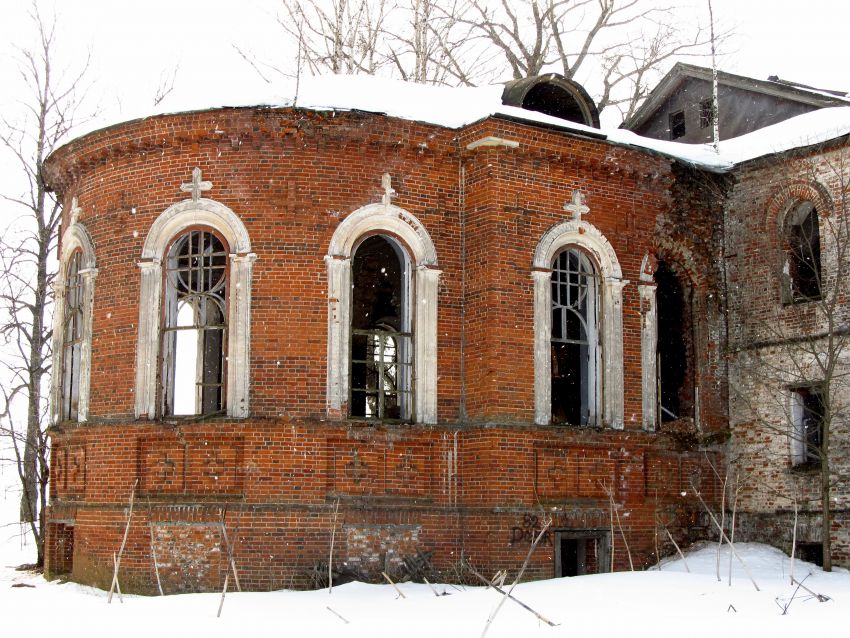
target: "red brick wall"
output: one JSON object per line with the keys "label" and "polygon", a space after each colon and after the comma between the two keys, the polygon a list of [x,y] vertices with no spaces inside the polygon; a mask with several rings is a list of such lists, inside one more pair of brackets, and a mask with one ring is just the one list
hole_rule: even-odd
{"label": "red brick wall", "polygon": [[[399,553],[415,546],[431,553],[434,567],[448,572],[463,556],[486,568],[518,567],[528,546],[514,538],[529,516],[552,510],[556,528],[607,528],[609,504],[600,482],[611,487],[638,563],[650,560],[656,511],[681,535],[694,528],[694,497],[683,497],[697,468],[708,496],[714,495],[702,457],[672,452],[669,438],[641,431],[640,313],[636,284],[643,255],[675,242],[658,229],[676,210],[670,160],[566,133],[492,119],[455,131],[368,114],[259,109],[224,109],[199,113],[156,117],[100,131],[62,148],[49,161],[50,181],[66,201],[76,195],[95,247],[98,271],[94,305],[90,423],[62,425],[53,432],[52,516],[74,518],[74,578],[108,585],[112,552],[120,545],[127,498],[138,480],[136,508],[123,569],[135,588],[152,589],[151,528],[169,588],[186,590],[216,587],[225,572],[218,527],[224,509],[229,531],[239,525],[236,554],[245,586],[259,589],[308,584],[317,565],[327,560],[333,504],[339,497],[338,561],[366,553],[369,565],[399,566]],[[214,187],[204,195],[230,207],[245,223],[256,255],[252,294],[251,417],[244,421],[135,422],[133,415],[139,284],[138,261],[148,229],[162,210],[186,197],[179,189],[197,165]],[[348,213],[381,199],[381,174],[392,174],[396,204],[416,215],[433,238],[441,271],[438,318],[438,426],[380,425],[326,418],[327,278],[323,259],[336,226]],[[612,242],[627,280],[623,304],[626,432],[532,426],[534,393],[531,260],[542,234],[568,216],[562,209],[575,189],[582,189],[591,212],[585,216]],[[554,574],[551,539],[536,555],[530,572],[539,578]],[[488,135],[519,141],[520,147],[466,149],[467,143]],[[722,405],[723,388],[716,370],[705,390],[709,406]],[[56,542],[60,528],[51,526],[47,543]],[[717,413],[709,422],[715,430],[725,424]],[[627,566],[625,555],[615,549],[616,565]],[[715,282],[699,282],[706,295]]]}

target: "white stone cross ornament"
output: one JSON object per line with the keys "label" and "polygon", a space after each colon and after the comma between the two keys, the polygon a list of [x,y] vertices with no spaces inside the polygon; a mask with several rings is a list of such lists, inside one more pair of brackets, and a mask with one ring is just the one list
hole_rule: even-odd
{"label": "white stone cross ornament", "polygon": [[78,201],[76,197],[72,198],[70,213],[70,224],[72,225],[78,223],[79,217],[82,211],[78,205]]}
{"label": "white stone cross ornament", "polygon": [[200,168],[197,167],[192,170],[192,181],[189,183],[185,183],[181,184],[180,189],[183,192],[191,192],[192,199],[193,203],[199,200],[201,192],[209,190],[212,188],[212,182],[208,181],[202,181],[202,174]]}
{"label": "white stone cross ornament", "polygon": [[580,190],[574,190],[572,196],[572,200],[564,205],[564,210],[573,214],[573,220],[580,222],[582,215],[589,212],[589,207],[585,205],[585,199]]}
{"label": "white stone cross ornament", "polygon": [[385,173],[382,177],[382,186],[385,192],[382,197],[382,201],[383,205],[387,206],[391,204],[391,198],[396,195],[396,191],[392,187],[392,179],[390,173]]}

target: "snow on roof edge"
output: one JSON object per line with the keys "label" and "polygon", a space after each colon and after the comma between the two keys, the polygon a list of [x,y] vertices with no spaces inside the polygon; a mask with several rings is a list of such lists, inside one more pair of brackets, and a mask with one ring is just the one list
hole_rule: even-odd
{"label": "snow on roof edge", "polygon": [[315,110],[358,111],[383,114],[392,117],[455,129],[470,125],[492,116],[504,116],[511,119],[553,127],[580,135],[584,134],[635,149],[653,152],[713,172],[727,172],[739,164],[758,158],[831,140],[850,133],[850,107],[831,107],[809,112],[736,138],[721,141],[717,151],[709,144],[689,144],[646,138],[620,128],[598,129],[538,112],[502,104],[501,97],[504,86],[500,84],[477,87],[451,87],[426,85],[379,77],[358,75],[302,77],[296,98],[287,98],[282,94],[256,95],[239,103],[224,99],[216,106],[196,104],[197,96],[191,96],[188,102],[168,105],[116,123],[92,122],[78,130],[67,144],[92,133],[156,116],[230,108],[283,108],[290,107]]}

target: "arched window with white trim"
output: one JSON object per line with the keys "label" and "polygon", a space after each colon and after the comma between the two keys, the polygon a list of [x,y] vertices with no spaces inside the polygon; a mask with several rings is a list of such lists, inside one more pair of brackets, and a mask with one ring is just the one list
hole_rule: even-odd
{"label": "arched window with white trim", "polygon": [[53,420],[84,422],[88,420],[91,358],[92,320],[95,278],[97,273],[93,243],[84,225],[75,219],[79,212],[75,205],[71,224],[62,236],[59,272],[56,285],[53,340],[53,368],[55,372],[52,378],[51,397]]}
{"label": "arched window with white trim", "polygon": [[535,251],[532,267],[534,282],[534,319],[535,423],[542,425],[565,423],[580,425],[604,425],[622,430],[624,409],[623,374],[622,289],[625,284],[614,249],[599,230],[584,220],[572,219],[553,226],[541,239]]}
{"label": "arched window with white trim", "polygon": [[152,224],[142,251],[136,379],[136,417],[153,419],[166,416],[205,415],[219,413],[241,418],[249,415],[250,367],[250,325],[252,269],[255,258],[246,228],[237,215],[217,201],[202,199],[183,201],[168,208]]}
{"label": "arched window with white trim", "polygon": [[439,274],[435,247],[423,224],[408,211],[388,203],[377,203],[365,206],[348,215],[334,232],[325,260],[328,268],[328,335],[327,412],[332,417],[370,418],[430,423],[437,423],[437,309]]}

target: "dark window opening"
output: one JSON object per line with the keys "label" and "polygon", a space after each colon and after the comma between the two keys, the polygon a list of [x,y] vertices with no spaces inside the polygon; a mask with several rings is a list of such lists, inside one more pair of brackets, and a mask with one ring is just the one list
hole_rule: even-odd
{"label": "dark window opening", "polygon": [[804,542],[797,543],[797,558],[804,561],[823,567],[823,548],[822,543]]}
{"label": "dark window opening", "polygon": [[709,98],[705,98],[700,101],[700,128],[703,129],[713,126],[715,117],[713,99]]}
{"label": "dark window opening", "polygon": [[609,540],[609,533],[596,530],[579,530],[577,531],[561,531],[555,533],[556,542],[555,551],[555,577],[568,577],[609,572],[610,567]]}
{"label": "dark window opening", "polygon": [[786,272],[792,301],[805,301],[819,298],[821,294],[820,276],[821,266],[820,236],[818,214],[811,202],[804,202],[790,212],[786,229]]}
{"label": "dark window opening", "polygon": [[82,251],[78,250],[72,254],[68,264],[65,282],[63,326],[61,420],[76,420],[78,416],[79,392],[82,340],[83,342],[83,289],[81,271]]}
{"label": "dark window opening", "polygon": [[363,241],[357,249],[352,262],[351,363],[350,397],[349,408],[350,416],[391,420],[409,420],[412,416],[412,338],[407,310],[408,300],[408,265],[405,255],[397,243],[382,236],[374,236]]}
{"label": "dark window opening", "polygon": [[592,123],[587,122],[578,102],[569,92],[553,84],[547,83],[540,83],[530,89],[523,100],[522,108],[539,112],[570,121],[591,126]]}
{"label": "dark window opening", "polygon": [[177,239],[169,251],[165,271],[165,299],[163,337],[162,390],[162,408],[165,415],[203,415],[224,411],[224,387],[227,328],[228,250],[220,239],[212,232],[193,229]]}
{"label": "dark window opening", "polygon": [[792,417],[793,433],[792,442],[793,454],[792,465],[797,466],[819,466],[825,409],[822,387],[818,386],[797,387],[792,392]]}
{"label": "dark window opening", "polygon": [[552,422],[579,425],[594,425],[597,421],[597,377],[598,335],[596,317],[597,291],[595,270],[588,257],[580,251],[571,249],[561,252],[555,259],[552,266],[551,287],[551,388]]}
{"label": "dark window opening", "polygon": [[669,124],[671,139],[677,139],[683,137],[686,133],[685,114],[683,110],[681,110],[669,114]]}
{"label": "dark window opening", "polygon": [[666,262],[659,261],[655,276],[656,285],[657,339],[657,375],[658,419],[662,423],[693,415],[693,386],[691,360],[693,320],[690,301],[679,279]]}

